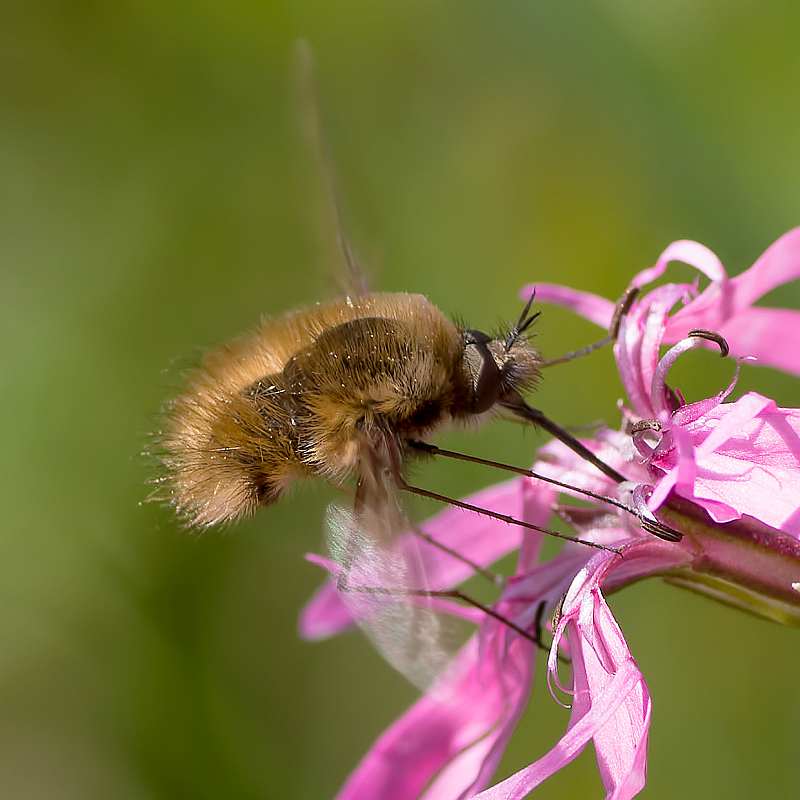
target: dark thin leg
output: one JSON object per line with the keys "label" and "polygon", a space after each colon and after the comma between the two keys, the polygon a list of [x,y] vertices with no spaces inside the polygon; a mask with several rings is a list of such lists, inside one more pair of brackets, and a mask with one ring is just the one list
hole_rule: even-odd
{"label": "dark thin leg", "polygon": [[480,514],[508,523],[564,540],[582,544],[597,549],[620,554],[620,550],[614,547],[602,545],[598,543],[559,533],[515,518],[501,513],[496,512],[437,493],[408,484],[398,472],[395,477],[401,490]]}
{"label": "dark thin leg", "polygon": [[632,287],[627,290],[616,306],[609,329],[609,333],[601,339],[589,345],[567,353],[557,358],[542,361],[541,367],[548,367],[568,362],[588,355],[615,341],[617,337],[621,320],[628,311],[639,292],[638,288]]}
{"label": "dark thin leg", "polygon": [[409,440],[408,444],[413,448],[429,454],[466,461],[504,470],[546,482],[567,490],[576,492],[600,502],[606,503],[634,516],[647,531],[663,539],[676,542],[682,539],[683,535],[662,524],[655,525],[652,520],[645,520],[632,508],[614,498],[598,494],[588,490],[572,486],[556,479],[545,476],[530,470],[478,457],[444,449],[431,444],[414,440]]}
{"label": "dark thin leg", "polygon": [[537,641],[543,642],[542,636],[543,624],[543,616],[546,604],[545,601],[541,601],[537,607],[533,625]]}
{"label": "dark thin leg", "polygon": [[457,560],[465,564],[478,574],[490,581],[494,586],[502,586],[505,582],[504,577],[488,569],[483,567],[454,549],[440,542],[426,532],[416,526],[412,526],[411,531],[417,536],[429,544]]}
{"label": "dark thin leg", "polygon": [[[460,601],[477,609],[506,626],[525,639],[544,651],[549,653],[550,647],[543,642],[540,637],[541,629],[541,619],[543,614],[545,603],[540,603],[534,624],[534,634],[519,625],[490,606],[481,602],[457,589],[447,590],[429,590],[397,589],[386,587],[350,586],[341,581],[336,586],[342,592],[358,592],[386,596],[409,597],[429,597],[449,599]],[[559,655],[560,659],[569,661]]]}
{"label": "dark thin leg", "polygon": [[544,415],[541,411],[530,406],[518,395],[502,403],[503,406],[518,416],[542,428],[566,445],[584,459],[596,467],[607,476],[616,482],[621,483],[627,480],[622,474],[599,458],[568,431],[557,424]]}
{"label": "dark thin leg", "polygon": [[[524,419],[542,427],[583,458],[619,484],[627,479],[619,472],[599,458],[570,433],[544,415],[540,410],[531,407],[520,397],[518,396],[512,400],[502,404],[507,408]],[[682,540],[682,534],[655,520],[655,522],[637,514],[641,526],[645,531],[668,541],[676,542]]]}
{"label": "dark thin leg", "polygon": [[400,490],[438,501],[446,504],[496,519],[563,540],[582,544],[596,549],[615,553],[621,556],[621,549],[570,536],[535,525],[498,512],[487,509],[419,487],[413,486],[408,483],[402,473],[402,462],[400,450],[396,442],[391,441],[387,450],[390,462],[388,468],[397,486]]}
{"label": "dark thin leg", "polygon": [[441,448],[435,445],[417,440],[409,440],[408,444],[414,449],[424,452],[430,455],[456,459],[504,470],[543,481],[586,496],[596,500],[610,504],[622,510],[635,514],[635,511],[616,499],[568,484],[555,479],[527,469],[483,458]]}
{"label": "dark thin leg", "polygon": [[548,649],[538,636],[538,632],[534,635],[495,610],[490,606],[484,604],[459,590],[441,590],[428,592],[430,595],[436,597],[445,597],[462,601],[470,605],[503,624],[538,647],[544,650]]}

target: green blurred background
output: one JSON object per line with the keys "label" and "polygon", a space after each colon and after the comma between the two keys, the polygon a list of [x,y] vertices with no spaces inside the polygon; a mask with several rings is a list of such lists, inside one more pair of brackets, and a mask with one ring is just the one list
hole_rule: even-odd
{"label": "green blurred background", "polygon": [[[564,282],[613,297],[674,238],[697,238],[715,249],[734,273],[744,268],[777,236],[800,222],[800,13],[795,2],[467,2],[54,2],[5,5],[0,33],[0,237],[4,355],[1,375],[5,425],[0,613],[0,792],[10,798],[327,798],[378,734],[415,695],[356,634],[316,645],[297,640],[296,614],[321,577],[301,556],[322,546],[321,517],[331,490],[310,486],[234,530],[188,536],[165,509],[142,503],[149,466],[140,455],[161,403],[180,383],[180,368],[204,348],[238,334],[259,318],[327,295],[329,262],[335,259],[319,176],[299,130],[291,68],[293,40],[306,35],[316,51],[323,110],[353,238],[384,289],[418,291],[480,328],[517,314],[519,286],[535,280]],[[651,581],[614,597],[612,603],[654,696],[649,797],[796,797],[800,782],[798,633],[763,623]],[[617,381],[609,352],[548,374],[538,402],[567,425],[616,418]],[[503,775],[544,753],[559,737],[568,715],[547,696],[540,673],[534,699],[502,766]],[[499,421],[474,434],[445,434],[441,440],[487,456],[528,463],[541,437]],[[595,798],[601,793],[591,751],[542,787],[541,798]],[[597,331],[549,308],[541,319],[539,344],[551,356],[590,340]],[[679,380],[689,398],[714,392],[729,376],[731,367],[698,352]],[[496,479],[480,470],[436,464],[423,468],[426,484],[462,494]],[[749,367],[741,383],[798,405],[797,382]],[[800,305],[800,291],[790,287],[775,298]]]}

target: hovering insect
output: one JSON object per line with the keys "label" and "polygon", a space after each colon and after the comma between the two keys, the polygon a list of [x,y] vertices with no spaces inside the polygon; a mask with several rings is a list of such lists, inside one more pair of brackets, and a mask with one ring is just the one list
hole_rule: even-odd
{"label": "hovering insect", "polygon": [[[413,529],[396,500],[396,491],[408,491],[517,524],[522,527],[604,549],[613,548],[569,536],[409,484],[404,477],[407,460],[422,453],[462,458],[546,479],[529,471],[444,450],[423,441],[447,422],[470,423],[501,409],[546,427],[617,481],[624,479],[569,434],[523,400],[522,392],[535,386],[543,361],[526,336],[537,316],[527,303],[517,322],[498,337],[456,325],[421,294],[369,293],[321,304],[266,321],[251,334],[210,352],[190,378],[187,390],[169,405],[161,443],[167,499],[189,525],[203,528],[235,521],[277,501],[293,480],[319,476],[340,485],[355,477],[354,511],[331,510],[327,523],[330,553],[342,567],[339,582],[346,603],[389,662],[419,686],[429,686],[449,660],[449,653],[440,647],[440,618],[420,605],[420,595],[430,589],[421,562],[407,547],[396,548],[399,534]],[[677,536],[653,519],[639,519],[644,528],[669,540]],[[491,609],[458,592],[457,598],[494,615]],[[635,513],[613,497],[604,501]],[[527,632],[539,644],[540,634]]]}
{"label": "hovering insect", "polygon": [[294,312],[262,324],[254,333],[210,353],[192,377],[187,391],[172,403],[163,442],[171,502],[190,525],[202,527],[231,522],[277,500],[293,479],[320,476],[338,483],[355,474],[365,480],[374,469],[399,470],[413,444],[447,423],[473,421],[496,406],[520,406],[520,392],[533,386],[539,374],[540,357],[523,335],[536,317],[524,315],[503,339],[458,327],[421,294],[387,293],[349,297]]}
{"label": "hovering insect", "polygon": [[497,466],[503,465],[446,451],[424,442],[424,438],[449,422],[466,423],[479,421],[493,411],[506,411],[545,428],[619,483],[625,478],[596,457],[575,438],[525,401],[521,394],[535,386],[544,362],[526,336],[539,313],[531,313],[531,297],[516,323],[497,336],[456,325],[423,295],[402,293],[365,293],[298,310],[262,323],[254,332],[210,352],[191,376],[186,391],[169,404],[161,444],[168,499],[188,525],[201,528],[233,522],[278,499],[295,479],[320,476],[340,485],[355,475],[358,482],[357,502],[384,482],[382,475],[389,475],[398,489],[450,500],[405,483],[403,465],[409,457],[423,453],[460,457]]}
{"label": "hovering insect", "polygon": [[[361,583],[358,604],[373,603],[365,617],[384,617],[382,629],[400,624],[394,611],[387,623],[386,604],[377,593],[419,595],[425,579],[414,564],[399,563],[391,548],[392,537],[410,526],[395,498],[396,491],[411,492],[572,541],[584,541],[408,484],[404,470],[410,458],[424,454],[464,459],[537,477],[529,471],[445,450],[425,441],[447,423],[473,423],[501,410],[543,427],[619,483],[625,478],[522,397],[535,387],[543,367],[565,359],[545,362],[528,339],[539,312],[532,312],[532,295],[516,322],[495,336],[456,324],[421,294],[370,292],[342,228],[335,194],[316,119],[313,127],[337,218],[340,246],[349,276],[347,293],[343,297],[267,320],[249,334],[209,352],[189,378],[186,390],[168,405],[160,441],[163,473],[159,481],[163,496],[189,526],[203,528],[233,522],[275,502],[296,479],[320,477],[339,485],[355,480],[353,513],[336,512],[328,517],[329,536],[347,573],[341,583]],[[653,519],[637,517],[646,529],[669,540],[679,536]],[[600,498],[631,513],[637,513],[614,498]],[[633,295],[620,301],[618,315],[625,313]],[[609,338],[567,357],[583,355],[613,337]],[[609,549],[605,546],[586,541],[588,546]]]}

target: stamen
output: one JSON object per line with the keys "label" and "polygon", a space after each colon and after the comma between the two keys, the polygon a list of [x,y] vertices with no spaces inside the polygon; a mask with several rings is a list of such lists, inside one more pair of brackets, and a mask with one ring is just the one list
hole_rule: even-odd
{"label": "stamen", "polygon": [[676,343],[660,360],[654,372],[651,384],[651,396],[653,407],[658,417],[670,415],[673,409],[669,406],[668,391],[666,384],[666,376],[679,357],[684,353],[702,346],[703,341],[711,341],[719,347],[721,356],[725,357],[729,352],[729,347],[726,340],[717,333],[700,329],[696,329],[689,332],[689,336]]}
{"label": "stamen", "polygon": [[[647,460],[651,459],[655,453],[663,438],[662,424],[657,420],[640,420],[630,426],[630,432],[634,446],[641,456]],[[656,442],[652,445],[648,440],[648,436],[655,434]]]}
{"label": "stamen", "polygon": [[614,341],[617,338],[621,321],[628,312],[640,292],[640,287],[629,287],[623,295],[616,307],[609,327],[609,335]]}
{"label": "stamen", "polygon": [[717,344],[720,350],[720,355],[723,359],[728,356],[730,351],[727,341],[718,333],[704,329],[692,329],[686,334],[690,337],[696,337],[711,341]]}

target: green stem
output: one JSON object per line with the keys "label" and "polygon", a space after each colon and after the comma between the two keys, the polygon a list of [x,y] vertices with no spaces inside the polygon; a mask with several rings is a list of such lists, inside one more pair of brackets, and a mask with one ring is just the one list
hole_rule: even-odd
{"label": "green stem", "polygon": [[685,534],[681,546],[691,551],[691,558],[687,565],[667,571],[664,576],[668,583],[688,589],[770,620],[794,626],[800,626],[800,592],[797,587],[800,580],[800,542],[751,518],[720,524],[711,522],[701,508],[674,497],[658,514],[666,523]]}

